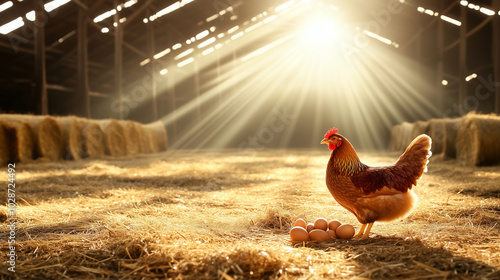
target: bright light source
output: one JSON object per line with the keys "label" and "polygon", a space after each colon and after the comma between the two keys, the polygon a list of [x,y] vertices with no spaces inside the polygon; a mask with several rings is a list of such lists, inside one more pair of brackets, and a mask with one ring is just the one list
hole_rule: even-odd
{"label": "bright light source", "polygon": [[179,43],[175,44],[172,46],[173,51],[174,50],[176,50],[182,47],[183,46]]}
{"label": "bright light source", "polygon": [[218,18],[219,16],[219,14],[215,14],[211,16],[206,19],[206,22],[209,22],[214,20]]}
{"label": "bright light source", "polygon": [[95,17],[93,21],[96,23],[97,23],[103,20],[116,14],[116,10],[114,9],[111,10],[106,12],[96,17]]}
{"label": "bright light source", "polygon": [[146,59],[141,62],[140,61],[140,66],[143,66],[149,63],[150,62],[150,58],[148,58]]}
{"label": "bright light source", "polygon": [[422,7],[418,7],[417,10],[418,11],[422,13],[426,10]]}
{"label": "bright light source", "polygon": [[181,8],[182,7],[194,1],[195,0],[182,0],[180,4]]}
{"label": "bright light source", "polygon": [[101,30],[102,33],[108,33],[109,32],[109,28],[105,27],[104,26]]}
{"label": "bright light source", "polygon": [[278,6],[273,10],[278,13],[279,12],[287,9],[292,6],[295,2],[293,1],[290,1],[286,2]]}
{"label": "bright light source", "polygon": [[228,30],[228,34],[230,34],[234,32],[239,29],[239,26],[237,25],[233,27]]}
{"label": "bright light source", "polygon": [[224,45],[220,44],[216,44],[215,47],[215,49],[219,49]]}
{"label": "bright light source", "polygon": [[238,17],[237,15],[232,15],[230,18],[231,21],[233,21],[239,18]]}
{"label": "bright light source", "polygon": [[338,35],[336,31],[334,22],[330,18],[321,16],[314,16],[309,21],[305,23],[302,31],[304,39],[306,43],[314,45],[323,44],[330,44],[339,41]]}
{"label": "bright light source", "polygon": [[[447,86],[448,85],[448,81],[446,80],[442,80],[442,84],[443,86]],[[465,0],[465,2],[466,2],[466,1]]]}
{"label": "bright light source", "polygon": [[435,15],[434,14],[434,11],[430,10],[431,9],[427,9],[426,8],[425,13],[431,16]]}
{"label": "bright light source", "polygon": [[244,32],[242,31],[236,34],[231,37],[232,40],[235,40],[243,36],[244,34]]}
{"label": "bright light source", "polygon": [[466,81],[468,82],[475,78],[477,78],[477,74],[475,73],[474,73],[470,75],[465,78]]}
{"label": "bright light source", "polygon": [[384,43],[390,45],[392,44],[392,41],[379,35],[366,30],[363,30],[363,33],[367,35]]}
{"label": "bright light source", "polygon": [[5,35],[23,26],[24,24],[22,17],[19,17],[14,20],[1,26],[0,27],[0,33]]}
{"label": "bright light source", "polygon": [[216,38],[214,37],[212,37],[203,42],[198,45],[198,49],[199,47],[200,49],[205,47],[215,42],[216,40]]}
{"label": "bright light source", "polygon": [[120,24],[121,23],[124,23],[126,21],[126,17],[119,19]]}
{"label": "bright light source", "polygon": [[461,22],[457,20],[451,18],[443,15],[442,15],[439,17],[443,20],[453,24],[457,26],[461,26]]}
{"label": "bright light source", "polygon": [[202,56],[203,54],[204,56],[209,54],[213,52],[214,52],[215,48],[214,50],[214,47],[211,47],[207,49],[202,52]]}
{"label": "bright light source", "polygon": [[174,57],[174,60],[178,60],[194,52],[194,48],[190,48],[192,49],[189,49],[181,53]]}
{"label": "bright light source", "polygon": [[31,11],[27,13],[26,14],[26,19],[28,19],[30,21],[35,21],[35,11],[33,11],[35,10]]}
{"label": "bright light source", "polygon": [[144,18],[143,21],[144,23],[148,23],[149,22],[148,18]]}
{"label": "bright light source", "polygon": [[224,37],[224,33],[221,33],[217,35],[217,38],[223,38]]}
{"label": "bright light source", "polygon": [[169,53],[170,53],[171,49],[170,51],[170,48],[168,48],[164,50],[163,51],[158,53],[153,56],[154,59],[158,59],[164,56]]}
{"label": "bright light source", "polygon": [[180,8],[180,2],[178,1],[174,3],[163,9],[156,13],[156,16],[159,17],[163,16],[176,10]]}
{"label": "bright light source", "polygon": [[255,24],[254,25],[249,27],[245,29],[245,33],[246,31],[247,33],[252,31],[262,26],[263,24],[263,22],[259,22]]}
{"label": "bright light source", "polygon": [[191,57],[187,59],[178,63],[177,66],[180,68],[189,64],[193,62],[194,62],[194,58],[192,57]]}
{"label": "bright light source", "polygon": [[69,0],[54,0],[44,5],[44,7],[47,12],[51,12],[52,11],[69,2],[71,1]]}
{"label": "bright light source", "polygon": [[13,6],[13,2],[12,1],[8,1],[0,5],[0,12],[2,12],[9,8]]}
{"label": "bright light source", "polygon": [[205,30],[199,33],[195,36],[197,41],[198,40],[199,40],[207,36],[208,34],[209,36],[209,31],[207,30]]}
{"label": "bright light source", "polygon": [[168,70],[166,69],[162,69],[162,71],[161,69],[159,73],[162,75],[166,75],[168,72]]}
{"label": "bright light source", "polygon": [[276,19],[278,17],[275,15],[273,15],[263,20],[263,22],[267,24],[268,23]]}
{"label": "bright light source", "polygon": [[480,12],[481,12],[489,16],[491,16],[495,15],[495,12],[492,10],[482,7],[480,8]]}
{"label": "bright light source", "polygon": [[186,39],[186,44],[189,44],[187,45],[191,44],[191,40],[189,38],[187,41]]}
{"label": "bright light source", "polygon": [[463,6],[467,6],[468,5],[468,1],[466,1],[462,0],[461,2],[460,0],[460,4]]}
{"label": "bright light source", "polygon": [[217,29],[215,28],[217,27],[214,26],[210,27],[209,31],[210,30],[212,32],[213,32]]}
{"label": "bright light source", "polygon": [[130,7],[137,3],[137,0],[131,0],[126,2],[122,5],[126,8]]}

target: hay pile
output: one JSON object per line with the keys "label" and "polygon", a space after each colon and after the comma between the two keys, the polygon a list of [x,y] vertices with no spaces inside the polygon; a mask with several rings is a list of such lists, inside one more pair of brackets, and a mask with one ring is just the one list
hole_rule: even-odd
{"label": "hay pile", "polygon": [[9,137],[5,138],[5,140],[10,142],[2,142],[4,147],[8,147],[11,151],[11,161],[16,162],[26,162],[30,161],[34,159],[35,151],[35,140],[32,128],[30,124],[22,121],[9,120],[5,121],[2,121],[7,128],[9,130],[14,134]]}
{"label": "hay pile", "polygon": [[444,138],[445,129],[444,127],[444,123],[446,119],[431,119],[429,122],[428,131],[428,135],[431,137],[432,141],[431,152],[435,155],[441,154],[443,150]]}
{"label": "hay pile", "polygon": [[126,140],[126,146],[127,154],[129,155],[133,155],[137,154],[141,152],[141,142],[144,137],[142,135],[143,131],[135,122],[131,121],[127,121],[123,120],[124,121],[120,121],[120,123],[123,127],[124,131],[124,135]]}
{"label": "hay pile", "polygon": [[5,121],[0,120],[0,143],[7,143],[5,144],[0,145],[0,165],[5,167],[7,163],[12,162],[13,156],[14,152],[15,153],[16,145],[14,145],[14,142],[17,142],[17,139],[13,138],[15,135],[12,131],[12,130]]}
{"label": "hay pile", "polygon": [[98,123],[85,119],[81,119],[82,126],[83,144],[83,156],[91,158],[102,158],[105,154],[104,134],[102,126]]}
{"label": "hay pile", "polygon": [[496,164],[500,163],[500,116],[488,115],[468,114],[467,116],[463,117],[458,131],[457,144],[457,159],[466,165],[475,166]]}
{"label": "hay pile", "polygon": [[84,140],[82,132],[83,128],[81,121],[77,117],[73,116],[69,116],[65,117],[57,117],[56,119],[60,126],[62,130],[63,140],[63,155],[64,159],[69,160],[76,160],[81,159],[84,154]]}
{"label": "hay pile", "polygon": [[7,123],[18,121],[22,121],[30,124],[34,136],[35,150],[35,157],[53,161],[62,159],[63,155],[63,136],[61,127],[54,117],[48,116],[20,115],[11,115],[1,114],[0,119],[7,121]]}

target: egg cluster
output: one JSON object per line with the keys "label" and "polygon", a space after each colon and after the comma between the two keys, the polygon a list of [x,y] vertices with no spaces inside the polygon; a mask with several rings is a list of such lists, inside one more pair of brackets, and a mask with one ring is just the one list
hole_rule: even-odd
{"label": "egg cluster", "polygon": [[322,242],[334,240],[338,238],[343,239],[350,239],[355,235],[355,230],[353,226],[348,224],[343,224],[339,221],[335,219],[328,222],[325,218],[317,218],[314,223],[307,223],[304,219],[300,219],[296,220],[293,227],[290,232],[290,236],[292,241],[310,241]]}

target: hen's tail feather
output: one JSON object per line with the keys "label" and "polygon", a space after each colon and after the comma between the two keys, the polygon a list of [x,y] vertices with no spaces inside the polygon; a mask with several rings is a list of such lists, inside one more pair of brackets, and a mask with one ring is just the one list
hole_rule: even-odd
{"label": "hen's tail feather", "polygon": [[409,180],[410,179],[413,185],[416,185],[417,180],[421,177],[423,173],[427,171],[427,166],[428,160],[432,154],[430,150],[432,141],[430,137],[426,133],[418,136],[413,140],[405,151],[398,160],[395,165],[398,165],[411,172]]}

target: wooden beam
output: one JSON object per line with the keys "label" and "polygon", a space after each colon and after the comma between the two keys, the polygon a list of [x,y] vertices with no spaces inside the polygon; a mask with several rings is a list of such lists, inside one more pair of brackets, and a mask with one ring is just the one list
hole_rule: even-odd
{"label": "wooden beam", "polygon": [[[493,39],[492,45],[493,61],[494,77],[494,81],[493,85],[495,89],[495,108],[494,106],[495,113],[500,114],[500,17],[497,15],[495,15],[493,20],[492,33],[492,41]],[[500,10],[500,0],[493,0],[492,4],[494,11]]]}
{"label": "wooden beam", "polygon": [[[118,105],[119,114],[119,118],[122,119],[124,118],[123,101],[123,58],[122,54],[123,36],[122,24],[119,21],[119,11],[114,16],[114,20],[117,24],[115,31],[114,42],[115,50],[114,57],[115,79],[115,90],[116,94],[115,97],[118,98],[119,106]],[[114,0],[114,6],[117,10],[118,1]]]}
{"label": "wooden beam", "polygon": [[127,20],[122,24],[125,26],[129,24],[132,21],[138,16],[143,13],[143,11],[154,1],[152,0],[148,0],[148,1],[140,6],[134,13],[127,17]]}
{"label": "wooden beam", "polygon": [[[147,23],[148,43],[149,55],[151,71],[150,72],[152,76],[151,79],[151,90],[152,98],[151,102],[152,106],[152,120],[154,121],[158,120],[158,115],[157,92],[157,82],[156,78],[157,74],[156,60],[154,59],[155,51],[155,47],[154,22]],[[152,13],[148,12],[150,14]]]}
{"label": "wooden beam", "polygon": [[38,98],[39,101],[37,110],[39,114],[45,115],[48,114],[48,102],[47,91],[46,72],[45,49],[45,20],[46,16],[44,9],[44,5],[42,1],[34,1],[35,20],[34,25],[34,32],[35,76],[35,94]]}
{"label": "wooden beam", "polygon": [[87,20],[89,16],[88,13],[88,8],[86,9],[80,6],[78,10],[77,43],[77,94],[78,98],[81,108],[78,108],[80,111],[78,115],[89,118],[91,117],[90,110],[90,97],[89,92],[88,69],[88,53]]}
{"label": "wooden beam", "polygon": [[467,82],[464,80],[467,75],[467,66],[466,68],[467,62],[467,46],[466,42],[467,38],[466,33],[467,35],[467,7],[460,5],[460,19],[461,23],[459,41],[460,39],[459,48],[459,72],[458,76],[459,80],[459,91],[458,100],[459,108],[463,108],[465,100],[467,96]]}
{"label": "wooden beam", "polygon": [[84,9],[86,11],[90,10],[89,9],[87,5],[78,0],[70,0],[73,2],[79,6],[79,7]]}
{"label": "wooden beam", "polygon": [[[480,30],[490,22],[494,17],[488,17],[485,19],[473,29],[466,33],[466,38],[470,37],[471,36]],[[445,46],[444,51],[447,51],[458,45],[460,43],[460,39],[458,39],[446,47]]]}
{"label": "wooden beam", "polygon": [[[436,83],[437,91],[437,96],[436,102],[439,109],[443,109],[443,103],[444,98],[443,94],[444,94],[442,81],[444,80],[444,40],[443,35],[444,37],[444,30],[443,22],[441,19],[437,24],[437,79]],[[443,6],[443,2],[440,2],[441,9]]]}

